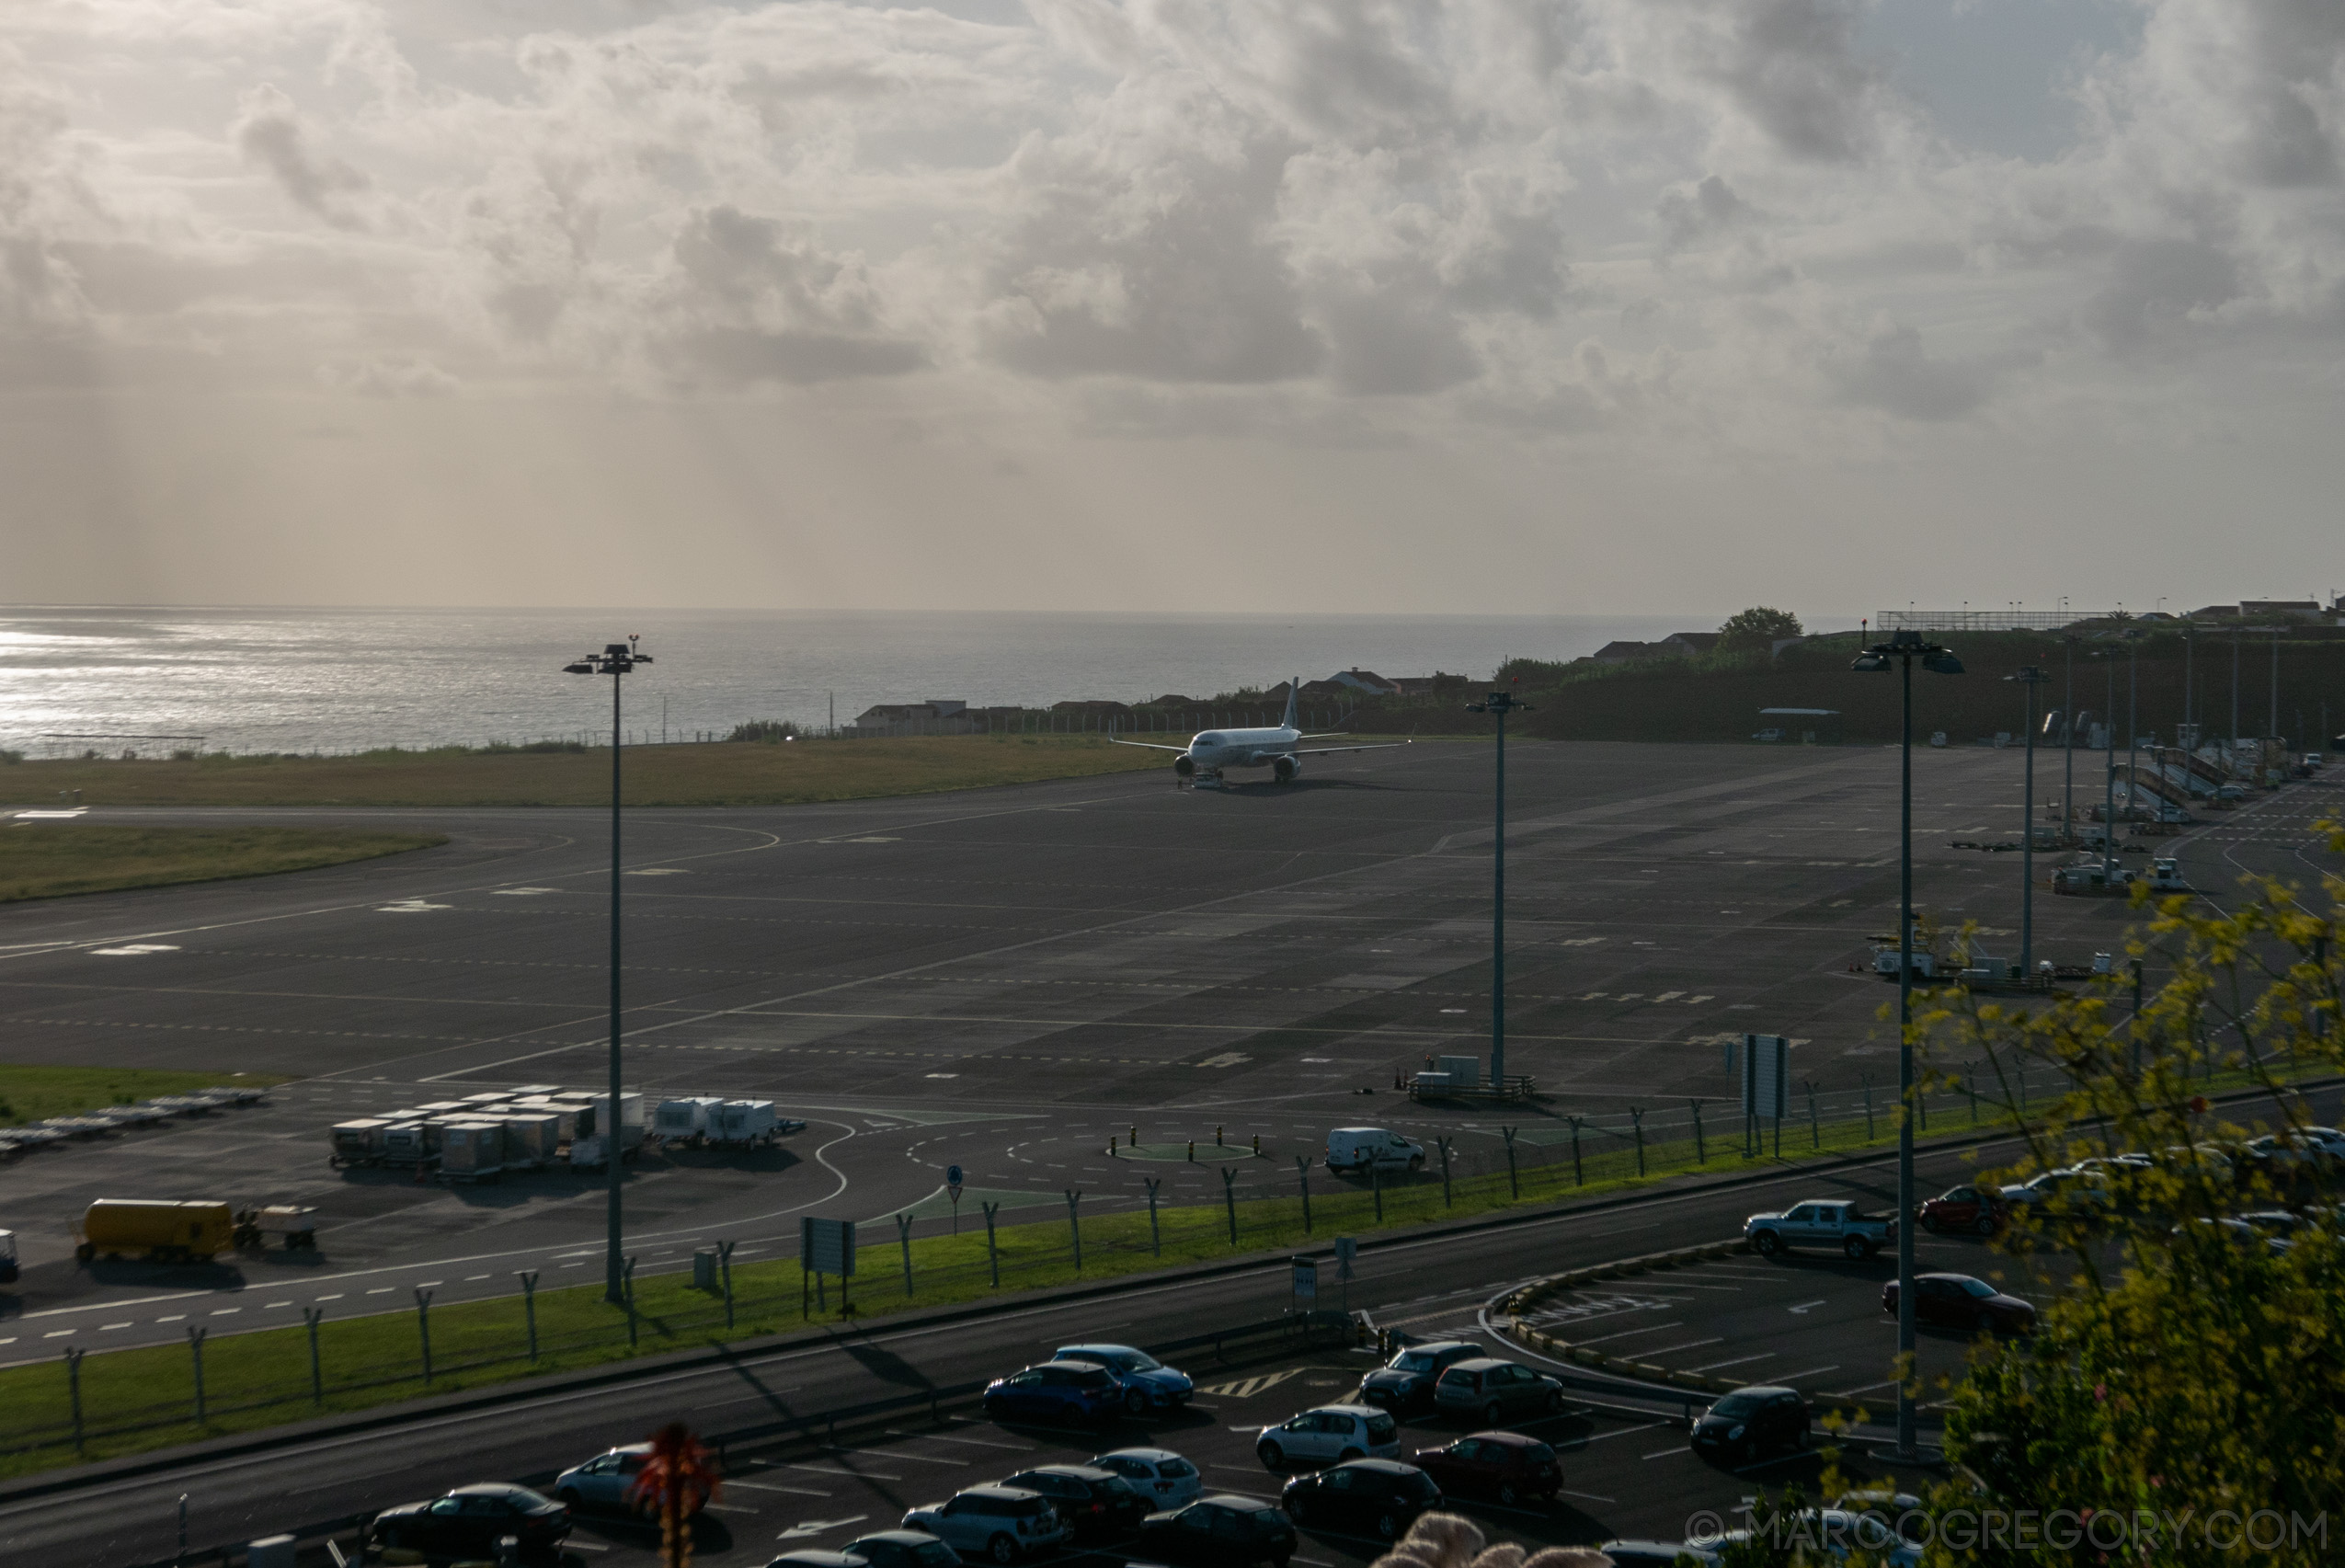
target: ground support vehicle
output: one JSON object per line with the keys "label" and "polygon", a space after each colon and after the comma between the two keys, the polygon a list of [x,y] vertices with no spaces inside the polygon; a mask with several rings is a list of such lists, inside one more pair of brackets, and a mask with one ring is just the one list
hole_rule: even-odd
{"label": "ground support vehicle", "polygon": [[1852,1200],[1805,1201],[1783,1212],[1753,1215],[1746,1220],[1744,1234],[1753,1251],[1767,1257],[1797,1246],[1837,1250],[1852,1259],[1864,1259],[1895,1240],[1898,1221],[1893,1214],[1864,1214]]}
{"label": "ground support vehicle", "polygon": [[238,1223],[227,1202],[112,1199],[100,1199],[90,1205],[82,1223],[75,1258],[86,1265],[101,1254],[111,1256],[136,1254],[155,1262],[180,1263],[207,1260],[237,1245]]}

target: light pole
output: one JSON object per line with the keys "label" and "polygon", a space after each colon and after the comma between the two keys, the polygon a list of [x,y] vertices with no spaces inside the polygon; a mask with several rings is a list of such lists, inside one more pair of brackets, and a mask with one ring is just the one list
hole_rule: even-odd
{"label": "light pole", "polygon": [[2023,795],[2023,885],[2020,968],[2023,981],[2030,981],[2033,974],[2032,940],[2033,757],[2036,735],[2037,688],[2050,678],[2039,667],[2026,666],[2005,680],[2023,684],[2026,700],[2026,752]]}
{"label": "light pole", "polygon": [[2104,663],[2105,676],[2104,768],[2105,779],[2103,872],[2105,883],[2114,878],[2114,781],[2113,650],[2102,649],[2099,654]]}
{"label": "light pole", "polygon": [[635,650],[632,635],[626,644],[609,644],[601,654],[589,654],[563,668],[566,673],[613,677],[610,935],[610,1025],[609,1102],[603,1127],[608,1179],[606,1299],[615,1305],[626,1301],[622,1240],[622,1172],[623,1142],[622,1093],[621,842],[622,677],[653,658]]}
{"label": "light pole", "polygon": [[2061,638],[2064,645],[2065,687],[2063,717],[2064,730],[2064,783],[2062,810],[2064,849],[2073,849],[2075,845],[2073,824],[2073,761],[2076,713],[2074,694],[2074,656],[2076,638],[2071,635]]}
{"label": "light pole", "polygon": [[1901,915],[1899,928],[1899,1069],[1901,1106],[1898,1172],[1898,1348],[1901,1364],[1898,1383],[1897,1454],[1907,1460],[1916,1456],[1912,1364],[1916,1347],[1915,1219],[1916,1198],[1914,1164],[1915,1107],[1914,1054],[1909,1032],[1913,967],[1912,937],[1913,922],[1911,795],[1912,679],[1914,661],[1920,658],[1926,670],[1943,674],[1963,674],[1963,667],[1950,648],[1925,642],[1918,632],[1900,631],[1889,642],[1868,647],[1850,668],[1861,672],[1886,672],[1894,659],[1900,669],[1902,684],[1901,755]]}
{"label": "light pole", "polygon": [[2194,707],[2194,667],[2195,623],[2185,620],[2184,624],[2186,657],[2184,732],[2190,743],[2186,750],[2194,750],[2197,740]]}
{"label": "light pole", "polygon": [[1490,1078],[1493,1087],[1503,1094],[1504,1088],[1504,749],[1505,719],[1510,713],[1527,710],[1532,706],[1515,698],[1509,691],[1493,692],[1485,702],[1468,705],[1468,711],[1491,714],[1496,721],[1495,777],[1495,830],[1493,842],[1493,928],[1492,974],[1491,1053]]}
{"label": "light pole", "polygon": [[2240,705],[2240,651],[2241,624],[2236,613],[2233,624],[2231,715],[2230,727],[2225,747],[2227,770],[2235,778],[2237,774],[2237,742],[2241,727]]}
{"label": "light pole", "polygon": [[2277,624],[2270,628],[2271,634],[2270,694],[2270,721],[2267,734],[2276,738],[2282,734],[2279,722],[2279,647],[2282,628]]}
{"label": "light pole", "polygon": [[2128,773],[2129,816],[2137,805],[2138,766],[2137,755],[2138,746],[2137,715],[2139,638],[2145,635],[2137,629],[2129,628],[2126,635],[2129,645]]}

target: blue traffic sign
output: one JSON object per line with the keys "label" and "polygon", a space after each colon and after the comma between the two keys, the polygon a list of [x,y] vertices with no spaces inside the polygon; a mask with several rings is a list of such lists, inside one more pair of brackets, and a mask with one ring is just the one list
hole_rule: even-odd
{"label": "blue traffic sign", "polygon": [[964,1179],[962,1168],[957,1163],[948,1166],[946,1176],[947,1185],[957,1189],[963,1185]]}

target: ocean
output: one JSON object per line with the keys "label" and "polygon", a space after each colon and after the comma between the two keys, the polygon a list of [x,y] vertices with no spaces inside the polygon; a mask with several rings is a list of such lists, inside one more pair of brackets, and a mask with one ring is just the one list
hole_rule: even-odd
{"label": "ocean", "polygon": [[608,694],[600,682],[562,673],[565,662],[635,633],[656,662],[626,679],[630,740],[689,739],[756,719],[791,720],[808,729],[848,721],[873,704],[955,697],[975,705],[1045,705],[1066,699],[1142,700],[1172,692],[1194,697],[1356,668],[1399,677],[1450,671],[1481,680],[1513,656],[1568,660],[1619,638],[1644,640],[1715,626],[1721,614],[1670,617],[1367,615],[1198,616],[1095,613],[710,611],[28,607],[0,610],[0,746],[38,757],[133,751],[323,752],[608,736]]}

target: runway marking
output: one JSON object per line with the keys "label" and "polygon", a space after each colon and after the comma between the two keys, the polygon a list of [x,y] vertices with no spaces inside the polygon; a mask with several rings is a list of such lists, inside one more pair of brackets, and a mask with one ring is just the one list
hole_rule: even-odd
{"label": "runway marking", "polygon": [[158,953],[176,952],[183,950],[176,944],[130,944],[117,946],[90,949],[93,956],[142,956]]}

